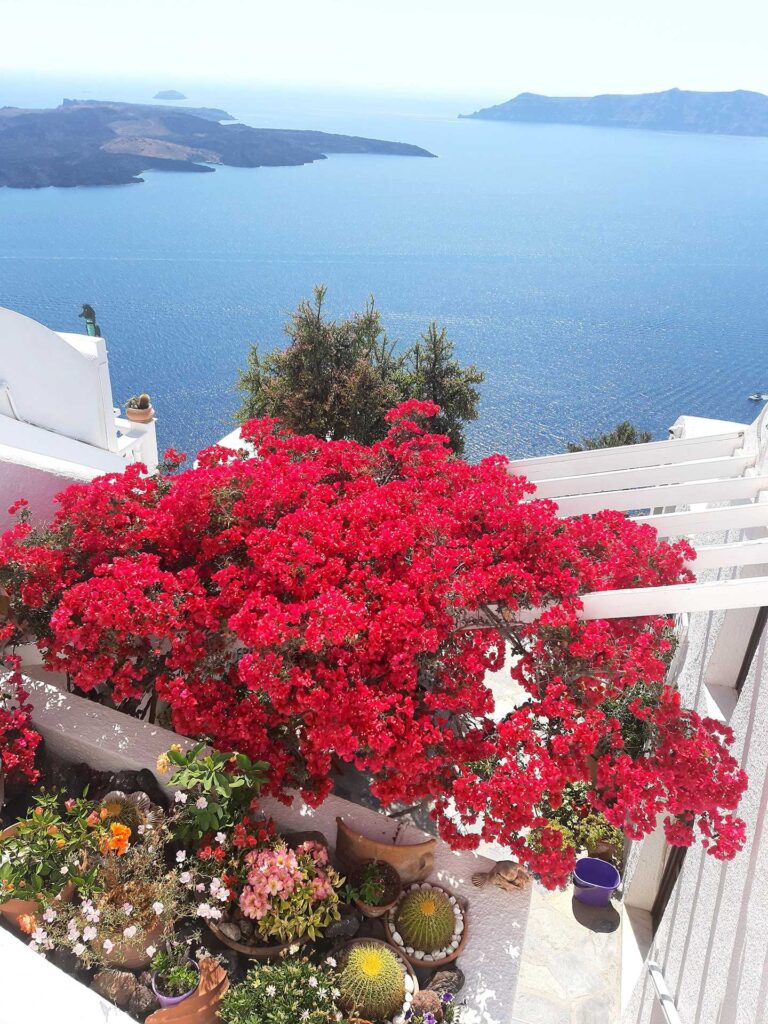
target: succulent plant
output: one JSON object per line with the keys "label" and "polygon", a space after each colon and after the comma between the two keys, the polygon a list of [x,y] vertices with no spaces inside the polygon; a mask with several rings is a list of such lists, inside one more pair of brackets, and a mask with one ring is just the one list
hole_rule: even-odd
{"label": "succulent plant", "polygon": [[404,895],[396,910],[395,921],[397,930],[404,941],[404,945],[426,953],[434,953],[447,947],[451,942],[454,932],[455,920],[453,908],[448,896],[443,890],[433,887],[412,889]]}
{"label": "succulent plant", "polygon": [[413,1000],[411,1009],[412,1009],[414,1016],[422,1016],[431,1013],[439,1022],[443,1017],[443,1003],[440,996],[437,992],[429,990],[424,990],[415,994]]}
{"label": "succulent plant", "polygon": [[340,963],[337,984],[341,994],[341,1003],[348,1010],[375,1021],[388,1020],[402,1011],[405,997],[404,975],[397,955],[383,943],[365,940],[351,944],[344,952]]}
{"label": "succulent plant", "polygon": [[126,408],[139,409],[145,410],[150,408],[151,404],[150,396],[145,393],[141,393],[143,394],[131,396],[125,403]]}

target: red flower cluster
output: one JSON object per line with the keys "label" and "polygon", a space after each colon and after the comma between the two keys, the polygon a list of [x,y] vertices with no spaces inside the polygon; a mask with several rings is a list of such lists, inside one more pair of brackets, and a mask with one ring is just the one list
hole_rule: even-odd
{"label": "red flower cluster", "polygon": [[[481,839],[502,841],[550,885],[564,881],[573,859],[541,813],[542,801],[555,808],[568,781],[591,780],[590,802],[633,837],[648,833],[662,813],[671,842],[690,843],[696,825],[716,856],[731,857],[743,840],[743,826],[731,816],[747,781],[726,749],[731,737],[725,729],[683,708],[664,678],[670,644],[666,619],[578,621],[580,593],[688,581],[687,545],[659,543],[653,530],[613,512],[562,520],[552,501],[531,500],[532,484],[511,475],[501,455],[472,466],[452,455],[443,436],[429,434],[422,425],[437,407],[412,401],[390,412],[390,435],[373,446],[290,435],[274,420],[251,421],[242,431],[257,457],[217,447],[202,452],[196,469],[148,477],[140,465],[64,491],[54,523],[43,536],[21,521],[0,539],[0,581],[11,592],[16,620],[34,635],[49,667],[68,672],[75,687],[100,693],[130,709],[151,692],[168,703],[179,733],[211,736],[220,749],[239,749],[270,764],[270,790],[280,796],[297,787],[313,805],[327,797],[339,762],[369,773],[382,803],[430,799],[443,836],[456,846],[472,847]],[[512,648],[512,676],[529,694],[524,705],[498,721],[485,673],[501,667]],[[520,625],[518,611],[550,607],[535,625]]]}
{"label": "red flower cluster", "polygon": [[[35,750],[41,741],[41,736],[31,725],[31,708],[28,702],[28,694],[23,688],[21,675],[18,670],[19,659],[13,656],[6,656],[4,663],[0,662],[0,770],[9,784],[25,781],[36,783],[40,773],[35,767]],[[3,673],[5,666],[11,670],[8,674]]]}

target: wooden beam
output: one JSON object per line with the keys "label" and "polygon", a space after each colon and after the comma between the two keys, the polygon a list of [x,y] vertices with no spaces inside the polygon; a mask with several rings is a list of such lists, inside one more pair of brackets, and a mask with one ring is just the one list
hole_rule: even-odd
{"label": "wooden beam", "polygon": [[730,479],[695,481],[683,483],[643,487],[605,493],[568,496],[557,499],[560,514],[566,516],[593,514],[604,509],[624,511],[704,504],[717,504],[725,502],[755,499],[760,492],[768,488],[768,475]]}
{"label": "wooden beam", "polygon": [[[768,576],[677,585],[596,592],[582,595],[583,609],[578,616],[588,620],[637,617],[739,608],[761,607],[768,604]],[[524,622],[534,621],[541,615],[541,609],[519,612],[517,617]]]}
{"label": "wooden beam", "polygon": [[694,571],[718,568],[768,564],[768,538],[726,544],[697,547],[697,558],[689,564]]}
{"label": "wooden beam", "polygon": [[645,523],[654,527],[660,537],[683,536],[705,533],[718,533],[736,529],[768,526],[768,503],[760,502],[729,506],[714,509],[656,514],[635,517],[633,521],[637,523]]}
{"label": "wooden beam", "polygon": [[509,472],[513,474],[521,474],[534,481],[681,462],[730,456],[743,445],[744,431],[730,431],[723,434],[677,439],[573,453],[561,454],[510,461]]}
{"label": "wooden beam", "polygon": [[636,487],[653,486],[699,480],[732,479],[742,476],[755,462],[755,455],[743,455],[693,461],[676,464],[667,464],[617,471],[556,478],[538,481],[533,498],[558,498],[562,496],[614,491]]}

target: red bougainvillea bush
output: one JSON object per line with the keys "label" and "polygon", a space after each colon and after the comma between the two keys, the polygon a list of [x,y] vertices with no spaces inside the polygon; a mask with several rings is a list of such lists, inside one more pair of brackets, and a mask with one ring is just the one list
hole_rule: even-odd
{"label": "red bougainvillea bush", "polygon": [[[712,854],[730,858],[743,842],[743,824],[731,816],[747,781],[728,751],[730,730],[681,707],[678,694],[663,682],[671,648],[668,619],[578,620],[581,593],[689,581],[687,545],[659,543],[653,530],[614,512],[563,520],[551,501],[529,499],[534,487],[510,473],[501,455],[472,466],[452,454],[444,437],[428,433],[424,425],[438,407],[410,401],[389,413],[390,435],[373,446],[290,435],[273,420],[251,421],[242,431],[257,457],[217,447],[205,450],[192,470],[148,476],[140,465],[64,491],[51,528],[34,532],[24,516],[0,541],[0,581],[10,592],[17,631],[34,637],[49,667],[67,672],[74,686],[133,712],[167,702],[175,729],[270,762],[270,790],[280,796],[297,787],[308,802],[317,805],[331,790],[333,769],[345,763],[371,775],[373,792],[385,803],[429,799],[441,833],[454,847],[471,848],[481,839],[500,841],[551,886],[564,882],[574,858],[541,810],[557,807],[568,783],[589,781],[589,801],[631,837],[649,833],[661,813],[671,842],[688,845],[697,829]],[[511,649],[511,673],[529,699],[498,721],[485,673],[501,668]],[[522,625],[522,610],[547,608],[539,621]]]}
{"label": "red bougainvillea bush", "polygon": [[11,786],[26,782],[34,784],[39,779],[39,772],[35,765],[36,750],[42,738],[31,725],[31,708],[28,702],[28,694],[23,688],[21,675],[19,671],[19,659],[9,655],[4,661],[0,657],[0,807],[6,783]]}

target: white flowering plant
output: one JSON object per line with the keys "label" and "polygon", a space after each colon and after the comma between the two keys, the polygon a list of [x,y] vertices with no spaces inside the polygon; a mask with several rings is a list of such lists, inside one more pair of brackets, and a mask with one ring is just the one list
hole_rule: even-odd
{"label": "white flowering plant", "polygon": [[347,1019],[337,1006],[336,1001],[340,994],[335,985],[331,964],[316,965],[306,958],[289,955],[273,963],[254,963],[243,981],[232,987],[223,998],[218,1011],[223,1024],[251,1024],[255,1021],[268,1021],[272,1024],[333,1024]]}
{"label": "white flowering plant", "polygon": [[205,742],[199,742],[185,752],[177,743],[158,758],[156,766],[159,774],[166,774],[172,770],[168,783],[177,788],[174,832],[180,842],[195,847],[210,833],[229,830],[240,820],[246,811],[254,806],[266,778],[267,762],[253,761],[242,753],[207,750]]}

